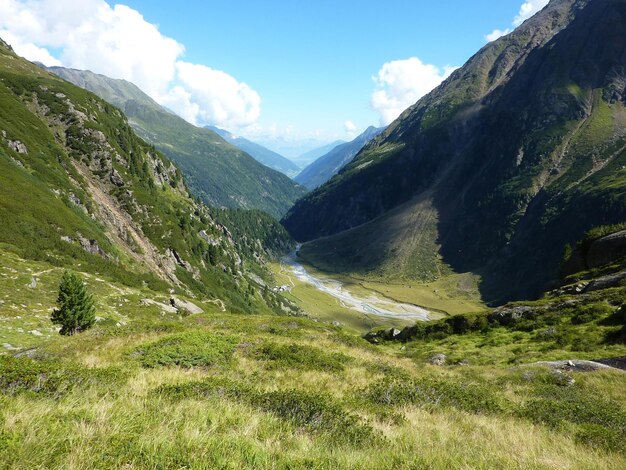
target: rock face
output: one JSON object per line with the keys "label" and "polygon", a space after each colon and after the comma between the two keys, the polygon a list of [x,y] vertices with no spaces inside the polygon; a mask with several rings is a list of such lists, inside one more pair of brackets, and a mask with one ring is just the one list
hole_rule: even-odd
{"label": "rock face", "polygon": [[[546,8],[508,35],[488,44],[436,89],[404,112],[384,133],[365,147],[334,179],[298,201],[282,222],[299,242],[316,241],[318,253],[333,252],[325,249],[342,236],[342,246],[350,247],[336,262],[342,266],[369,249],[361,229],[371,231],[383,240],[391,230],[412,223],[416,228],[407,235],[438,243],[443,260],[458,272],[480,272],[483,278],[480,288],[485,299],[493,303],[540,294],[550,280],[557,279],[564,244],[579,240],[589,228],[626,221],[626,183],[621,169],[626,165],[626,122],[622,117],[625,111],[626,55],[626,4],[621,0],[552,0]],[[424,228],[413,218],[416,200],[433,207],[435,224]],[[397,227],[386,227],[376,222],[397,212]],[[390,252],[380,262],[380,266],[395,255]]]}
{"label": "rock face", "polygon": [[620,259],[626,257],[626,230],[624,230],[601,238],[593,242],[589,248],[586,258],[586,263],[589,268],[599,267]]}
{"label": "rock face", "polygon": [[599,238],[594,240],[584,240],[578,244],[572,252],[568,259],[565,260],[561,268],[561,276],[565,278],[579,273],[622,261],[626,258],[626,230],[622,230]]}

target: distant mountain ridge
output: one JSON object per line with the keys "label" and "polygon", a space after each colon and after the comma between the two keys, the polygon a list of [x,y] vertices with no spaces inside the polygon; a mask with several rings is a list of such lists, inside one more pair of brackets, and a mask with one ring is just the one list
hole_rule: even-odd
{"label": "distant mountain ridge", "polygon": [[213,206],[229,208],[260,209],[277,218],[281,217],[298,198],[305,194],[306,190],[292,181],[285,175],[263,165],[243,151],[227,142],[213,131],[192,125],[157,103],[130,82],[111,78],[91,72],[51,66],[48,70],[80,87],[91,91],[124,111],[131,125],[138,135],[153,145],[178,164],[186,175],[191,190],[202,198],[205,203]]}
{"label": "distant mountain ridge", "polygon": [[363,133],[356,137],[353,141],[338,145],[306,167],[293,179],[310,190],[317,188],[329,180],[354,158],[359,151],[372,139],[384,131],[385,127],[377,128],[370,125]]}
{"label": "distant mountain ridge", "polygon": [[436,89],[404,112],[385,132],[368,145],[337,176],[296,203],[282,222],[299,241],[317,240],[303,247],[302,253],[360,272],[383,273],[400,277],[420,266],[427,266],[434,277],[443,263],[458,272],[471,271],[482,275],[481,292],[491,302],[536,295],[557,275],[564,244],[576,241],[591,227],[617,223],[626,218],[626,0],[552,0],[547,7],[508,35],[486,45]]}
{"label": "distant mountain ridge", "polygon": [[337,140],[330,143],[320,146],[306,152],[292,159],[295,162],[303,168],[310,164],[317,159],[326,154],[333,149],[339,145],[346,143],[344,140]]}
{"label": "distant mountain ridge", "polygon": [[204,126],[209,129],[218,134],[228,142],[247,153],[261,163],[266,166],[282,173],[292,178],[300,172],[300,168],[290,160],[275,152],[261,145],[239,136],[236,136],[227,130],[221,129],[215,126]]}

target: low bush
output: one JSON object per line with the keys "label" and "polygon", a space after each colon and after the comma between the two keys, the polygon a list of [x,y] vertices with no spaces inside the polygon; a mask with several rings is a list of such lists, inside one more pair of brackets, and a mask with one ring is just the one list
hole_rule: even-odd
{"label": "low bush", "polygon": [[289,390],[280,390],[259,395],[256,399],[256,405],[265,411],[274,413],[276,415],[310,431],[329,434],[334,440],[352,444],[360,444],[375,438],[375,433],[371,427],[360,422],[357,417],[344,411],[330,396],[323,394],[316,394],[293,389]]}
{"label": "low bush", "polygon": [[613,401],[596,395],[578,386],[565,387],[545,385],[536,388],[534,395],[521,408],[518,414],[536,423],[558,428],[564,427],[568,425],[577,425],[577,438],[590,445],[603,447],[618,451],[626,451],[626,411],[620,405]]}
{"label": "low bush", "polygon": [[365,398],[371,402],[380,405],[414,405],[426,407],[453,407],[471,413],[481,414],[486,413],[496,413],[503,410],[502,402],[494,395],[494,388],[474,383],[462,383],[450,380],[424,379],[420,380],[410,379],[385,378],[378,382],[371,385],[362,392]]}
{"label": "low bush", "polygon": [[273,343],[266,343],[251,351],[252,356],[258,360],[265,361],[268,367],[273,368],[288,368],[304,370],[310,370],[331,371],[336,372],[344,370],[345,364],[350,362],[351,358],[341,353],[328,353],[316,348],[310,346],[294,344],[293,343],[285,345]]}
{"label": "low bush", "polygon": [[225,398],[246,404],[272,414],[296,426],[317,434],[321,434],[331,438],[335,443],[356,445],[368,442],[375,442],[381,438],[368,424],[362,423],[358,417],[345,411],[330,395],[302,391],[294,389],[265,392],[258,391],[247,385],[220,378],[213,378],[203,381],[170,386],[161,386],[154,390],[153,394],[175,400],[186,399],[196,399]]}
{"label": "low bush", "polygon": [[103,386],[107,390],[115,390],[117,386],[128,378],[128,372],[118,368],[85,368],[78,365],[51,361],[39,361],[24,357],[17,358],[10,356],[0,356],[0,392],[11,396],[23,392],[56,396],[64,394],[78,387],[87,387],[91,385]]}
{"label": "low bush", "polygon": [[591,322],[611,315],[614,310],[611,306],[603,302],[598,302],[579,307],[574,313],[571,319],[572,324],[582,324]]}
{"label": "low bush", "polygon": [[143,367],[151,368],[165,366],[178,366],[187,368],[194,367],[208,367],[229,362],[233,356],[238,340],[232,337],[204,331],[192,331],[166,337],[140,346],[131,352],[131,356],[137,358]]}

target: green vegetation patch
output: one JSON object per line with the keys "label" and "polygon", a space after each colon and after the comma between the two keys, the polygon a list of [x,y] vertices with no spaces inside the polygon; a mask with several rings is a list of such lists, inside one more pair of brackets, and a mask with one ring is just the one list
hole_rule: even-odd
{"label": "green vegetation patch", "polygon": [[304,370],[314,370],[334,372],[343,371],[346,364],[352,361],[350,357],[341,353],[328,353],[314,347],[292,343],[288,344],[265,343],[252,352],[252,356],[258,360],[265,361],[268,368],[288,368]]}
{"label": "green vegetation patch", "polygon": [[523,405],[518,414],[536,423],[546,425],[551,427],[573,431],[578,440],[588,445],[614,451],[626,452],[626,410],[616,402],[593,393],[589,390],[579,386],[563,387],[551,385],[545,385],[536,389],[535,396]]}
{"label": "green vegetation patch", "polygon": [[191,331],[166,337],[140,346],[132,351],[131,355],[137,358],[143,367],[152,368],[166,366],[178,366],[186,368],[197,367],[210,367],[215,365],[228,363],[231,359],[238,343],[237,338],[204,331]]}
{"label": "green vegetation patch", "polygon": [[168,397],[175,400],[201,398],[225,398],[240,402],[274,415],[306,431],[332,438],[334,443],[358,445],[369,442],[374,443],[381,438],[369,424],[364,423],[356,416],[345,411],[343,407],[332,397],[328,394],[316,393],[293,389],[264,392],[260,392],[247,385],[219,378],[214,378],[200,382],[194,382],[170,386],[162,386],[153,391],[156,395]]}
{"label": "green vegetation patch", "polygon": [[445,380],[426,378],[417,380],[409,377],[387,377],[367,387],[362,394],[369,402],[376,405],[393,406],[414,405],[427,408],[451,407],[474,414],[492,414],[501,412],[505,409],[502,402],[494,392],[493,388],[482,384],[459,382],[451,379]]}
{"label": "green vegetation patch", "polygon": [[52,361],[39,361],[24,357],[0,356],[0,392],[10,395],[26,392],[56,396],[64,394],[78,387],[87,387],[95,384],[103,389],[114,389],[128,378],[128,374],[120,368],[112,368],[90,369],[71,364]]}

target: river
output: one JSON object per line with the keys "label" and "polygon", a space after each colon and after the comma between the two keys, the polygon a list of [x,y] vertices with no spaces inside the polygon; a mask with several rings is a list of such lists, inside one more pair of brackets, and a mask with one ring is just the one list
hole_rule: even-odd
{"label": "river", "polygon": [[299,262],[295,253],[283,258],[282,263],[298,280],[312,285],[319,290],[337,299],[343,307],[363,313],[389,318],[409,320],[430,320],[430,311],[415,305],[398,302],[380,296],[373,292],[364,297],[348,291],[342,282],[333,279],[316,277],[309,273],[305,267]]}

